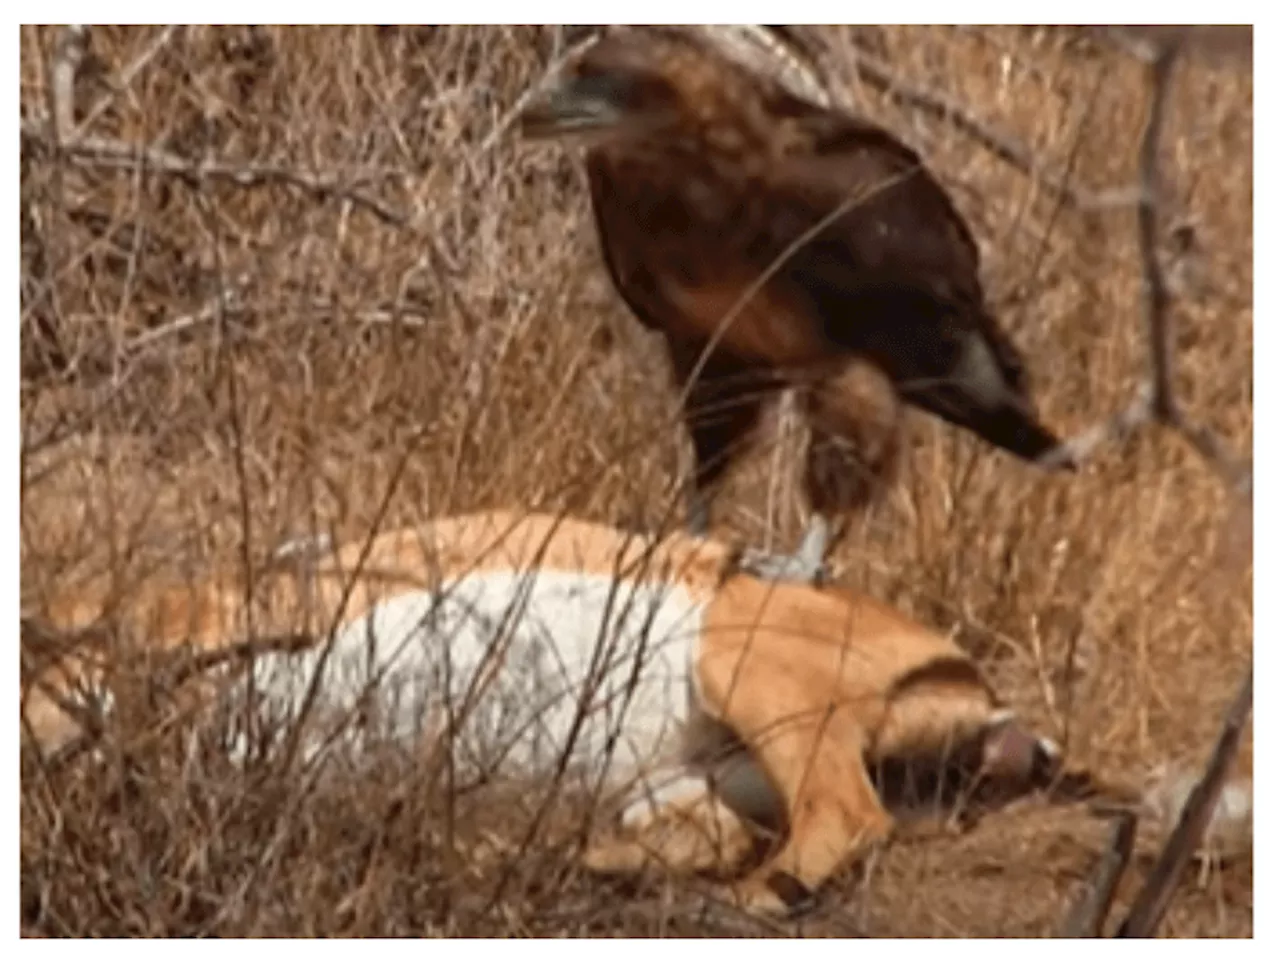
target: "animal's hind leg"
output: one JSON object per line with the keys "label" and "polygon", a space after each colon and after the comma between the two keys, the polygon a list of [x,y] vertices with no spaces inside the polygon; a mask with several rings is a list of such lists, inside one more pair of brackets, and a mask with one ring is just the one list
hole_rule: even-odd
{"label": "animal's hind leg", "polygon": [[754,839],[744,821],[710,789],[705,777],[688,775],[633,801],[622,814],[622,838],[594,842],[583,854],[582,864],[592,871],[609,874],[639,873],[650,866],[674,873],[712,872],[729,873],[753,850]]}
{"label": "animal's hind leg", "polygon": [[753,368],[725,355],[712,352],[701,365],[705,344],[673,338],[668,340],[668,352],[677,389],[683,392],[683,415],[694,449],[695,468],[688,494],[687,526],[694,535],[705,536],[709,531],[711,501],[729,469],[757,430],[764,403],[775,391],[774,385]]}
{"label": "animal's hind leg", "polygon": [[[725,664],[706,664],[700,673],[709,710],[737,732],[775,789],[785,811],[788,829],[785,843],[759,869],[734,886],[735,899],[749,908],[774,912],[788,910],[796,886],[778,875],[788,875],[802,890],[812,892],[852,860],[889,836],[893,821],[876,794],[863,760],[868,740],[851,703],[833,702],[799,677],[778,671],[776,662],[732,662]],[[745,695],[745,691],[768,691],[768,696]]]}

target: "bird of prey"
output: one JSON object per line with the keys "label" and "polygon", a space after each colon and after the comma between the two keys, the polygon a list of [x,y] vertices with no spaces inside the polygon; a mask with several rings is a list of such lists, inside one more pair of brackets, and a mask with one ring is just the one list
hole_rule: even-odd
{"label": "bird of prey", "polygon": [[[664,336],[696,459],[688,523],[695,532],[705,532],[714,490],[760,419],[764,404],[785,388],[797,388],[811,431],[804,482],[812,513],[796,554],[755,559],[757,574],[817,581],[822,576],[834,517],[865,504],[896,465],[902,402],[941,418],[1028,462],[1045,459],[1061,442],[1037,417],[1019,353],[987,308],[980,278],[980,253],[970,229],[919,155],[884,129],[841,109],[821,105],[765,73],[721,55],[691,30],[631,27],[606,33],[567,68],[552,88],[521,111],[520,128],[526,140],[554,139],[584,145],[591,200],[603,257],[614,285],[638,321]],[[1056,469],[1073,469],[1070,459],[1059,457]]]}

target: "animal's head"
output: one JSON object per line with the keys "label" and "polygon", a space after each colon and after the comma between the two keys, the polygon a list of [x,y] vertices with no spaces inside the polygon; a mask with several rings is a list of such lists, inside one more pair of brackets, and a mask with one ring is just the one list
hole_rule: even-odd
{"label": "animal's head", "polygon": [[564,71],[552,88],[522,111],[519,129],[527,139],[576,138],[591,144],[636,142],[662,135],[697,132],[708,123],[723,124],[726,120],[752,122],[745,115],[751,104],[764,104],[792,89],[819,97],[816,79],[767,32],[725,28],[646,27],[615,28],[604,33]]}
{"label": "animal's head", "polygon": [[640,30],[608,31],[570,64],[550,89],[523,111],[520,117],[521,134],[528,139],[577,138],[592,144],[638,139],[680,126],[686,100],[680,84],[680,55],[682,45],[676,38]]}

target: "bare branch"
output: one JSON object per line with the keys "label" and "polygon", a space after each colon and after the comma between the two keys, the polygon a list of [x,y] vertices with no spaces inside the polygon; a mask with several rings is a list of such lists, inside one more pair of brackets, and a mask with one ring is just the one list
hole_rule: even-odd
{"label": "bare branch", "polygon": [[1152,936],[1168,907],[1179,878],[1207,829],[1239,747],[1244,726],[1250,714],[1253,700],[1253,668],[1252,660],[1223,722],[1223,726],[1205,772],[1184,806],[1177,825],[1161,851],[1159,858],[1115,937],[1143,938]]}
{"label": "bare branch", "polygon": [[[936,91],[913,85],[895,73],[889,64],[860,46],[853,64],[855,72],[874,89],[884,94],[896,104],[917,109],[947,123],[1007,164],[1041,184],[1055,200],[1081,211],[1103,211],[1133,204],[1133,193],[1125,188],[1090,191],[1071,185],[1066,171],[1049,169],[1037,159],[1033,151],[1015,137],[981,120],[961,104]],[[1252,50],[1252,27],[1172,27],[1126,28],[1122,31],[1101,34],[1139,59],[1153,63],[1164,49],[1182,50],[1178,42],[1182,38],[1194,49],[1220,54]]]}
{"label": "bare branch", "polygon": [[565,65],[594,44],[599,38],[598,32],[594,32],[572,44],[549,64],[538,81],[528,86],[495,125],[478,149],[477,154],[484,155],[490,152],[503,138],[534,97],[540,94],[548,81],[552,79]]}
{"label": "bare branch", "polygon": [[1090,458],[1106,442],[1124,440],[1147,422],[1159,423],[1182,435],[1234,490],[1243,495],[1252,495],[1252,466],[1235,458],[1217,435],[1185,414],[1174,393],[1175,337],[1170,309],[1172,294],[1159,253],[1160,147],[1172,77],[1180,47],[1170,42],[1154,54],[1149,65],[1150,101],[1139,154],[1140,172],[1136,207],[1138,236],[1144,286],[1142,309],[1147,336],[1148,371],[1146,380],[1129,406],[1105,421],[1081,432],[1043,459],[1049,467],[1070,461],[1080,463]]}
{"label": "bare branch", "polygon": [[1115,191],[1096,193],[1081,190],[1072,185],[1064,172],[1050,170],[1037,160],[1032,150],[1013,136],[998,130],[979,119],[964,106],[940,93],[913,85],[896,74],[887,63],[860,49],[854,61],[854,67],[859,76],[874,89],[884,94],[896,104],[918,109],[953,126],[999,159],[1038,182],[1057,200],[1078,209],[1106,209],[1117,205]]}
{"label": "bare branch", "polygon": [[86,133],[95,121],[108,109],[115,98],[126,90],[141,71],[153,60],[179,29],[179,25],[166,25],[143,50],[120,74],[114,83],[114,89],[105,95],[88,110],[84,119],[74,130],[72,138],[78,138]]}
{"label": "bare branch", "polygon": [[1160,48],[1172,42],[1178,43],[1185,52],[1214,59],[1223,58],[1235,60],[1253,58],[1253,27],[1249,24],[1206,24],[1184,25],[1111,25],[1089,29],[1113,44],[1142,59],[1150,61],[1157,55]]}
{"label": "bare branch", "polygon": [[[369,212],[388,225],[403,227],[409,223],[408,216],[334,178],[326,178],[282,166],[241,163],[213,160],[191,161],[157,147],[131,144],[109,138],[85,137],[60,146],[65,156],[82,164],[101,168],[134,171],[140,169],[179,177],[197,186],[204,180],[222,180],[242,187],[251,188],[274,184],[293,187],[323,198],[343,200]],[[36,124],[24,120],[21,133],[37,139],[42,135]]]}
{"label": "bare branch", "polygon": [[[1147,422],[1159,423],[1182,435],[1248,505],[1252,492],[1252,466],[1238,461],[1214,432],[1188,418],[1177,401],[1174,378],[1176,340],[1170,310],[1172,294],[1158,251],[1159,207],[1162,192],[1159,173],[1160,143],[1174,68],[1183,45],[1184,28],[1141,38],[1149,46],[1139,53],[1149,63],[1149,108],[1140,148],[1140,180],[1136,209],[1138,236],[1144,284],[1142,311],[1147,334],[1148,370],[1146,381],[1128,408],[1063,444],[1049,459],[1083,461],[1107,440],[1127,436]],[[1180,876],[1205,833],[1239,746],[1243,728],[1251,710],[1253,669],[1251,660],[1204,774],[1184,806],[1178,824],[1166,842],[1156,864],[1117,933],[1116,937],[1151,937],[1167,909]],[[1088,935],[1091,924],[1095,935],[1106,915],[1101,904],[1078,904],[1064,926],[1070,935]],[[1102,881],[1098,882],[1095,900],[1102,901]],[[1099,865],[1100,877],[1106,878],[1105,868]],[[1117,878],[1123,862],[1115,866]]]}
{"label": "bare branch", "polygon": [[1111,908],[1119,881],[1132,856],[1136,833],[1137,816],[1133,811],[1124,810],[1117,813],[1112,831],[1106,847],[1090,876],[1083,892],[1070,911],[1059,935],[1064,938],[1095,938],[1099,936]]}
{"label": "bare branch", "polygon": [[234,311],[239,308],[242,289],[249,283],[249,277],[246,273],[235,278],[228,291],[220,290],[195,311],[181,316],[145,331],[123,345],[121,352],[128,356],[134,356],[157,342],[183,333],[189,330],[216,320],[221,311]]}
{"label": "bare branch", "polygon": [[73,24],[64,28],[59,37],[51,66],[50,83],[50,114],[55,142],[64,145],[73,139],[76,131],[75,114],[75,88],[77,76],[88,50],[89,38],[88,29],[85,25]]}
{"label": "bare branch", "polygon": [[1153,391],[1150,383],[1144,383],[1130,405],[1109,418],[1085,429],[1040,460],[1047,467],[1053,468],[1069,462],[1082,463],[1091,458],[1104,444],[1123,443],[1141,426],[1152,420],[1152,401]]}
{"label": "bare branch", "polygon": [[1174,361],[1169,310],[1171,299],[1158,256],[1158,205],[1163,192],[1160,180],[1159,153],[1176,55],[1175,47],[1167,46],[1157,55],[1150,68],[1150,107],[1139,154],[1140,188],[1137,209],[1137,225],[1145,289],[1144,316],[1149,352],[1149,379],[1151,387],[1151,413],[1160,422],[1172,422],[1176,407],[1172,381]]}

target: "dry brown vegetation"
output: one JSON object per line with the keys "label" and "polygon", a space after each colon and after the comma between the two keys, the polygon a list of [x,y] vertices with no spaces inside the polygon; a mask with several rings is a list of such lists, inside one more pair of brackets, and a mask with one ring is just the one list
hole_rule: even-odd
{"label": "dry brown vegetation", "polygon": [[[557,509],[628,525],[661,522],[687,456],[664,366],[609,287],[597,257],[579,164],[558,148],[521,146],[508,131],[510,109],[566,42],[563,28],[94,28],[73,89],[80,145],[57,158],[43,135],[60,29],[22,28],[22,155],[22,605],[26,613],[104,574],[118,590],[160,568],[195,575],[217,560],[259,566],[286,537],[321,531],[355,539],[374,527],[490,505]],[[570,865],[583,820],[544,805],[538,789],[453,795],[415,771],[387,770],[380,781],[311,783],[283,769],[228,770],[214,751],[190,757],[151,730],[144,704],[113,721],[101,763],[48,770],[23,758],[21,866],[23,930],[32,935],[359,935],[688,934],[1043,935],[1053,933],[1100,849],[1106,825],[1078,810],[1030,802],[986,819],[966,835],[907,836],[845,882],[797,927],[707,913],[695,889],[610,889]],[[1252,648],[1252,556],[1232,543],[1224,485],[1176,434],[1151,430],[1099,454],[1079,477],[1050,476],[980,447],[968,437],[916,417],[904,482],[851,535],[835,559],[838,576],[962,637],[1015,707],[1068,746],[1070,763],[1134,781],[1156,764],[1200,765]],[[1046,420],[1068,434],[1127,404],[1144,370],[1139,269],[1130,207],[1076,210],[939,119],[897,105],[852,70],[855,30],[841,28],[828,38],[846,98],[923,149],[976,227],[994,300],[1027,357]],[[1252,77],[1249,63],[1191,60],[1180,65],[1164,143],[1169,206],[1167,256],[1190,237],[1198,254],[1180,259],[1178,390],[1188,409],[1244,452],[1252,438]],[[1142,67],[1123,51],[1063,29],[866,28],[860,38],[912,85],[938,89],[1029,147],[1040,164],[1089,192],[1132,185],[1145,108]],[[761,451],[719,502],[722,524],[759,544],[800,533],[794,439]],[[1252,932],[1252,861],[1248,856],[1185,877],[1162,934],[1241,937]],[[111,148],[147,144],[152,170]]]}

